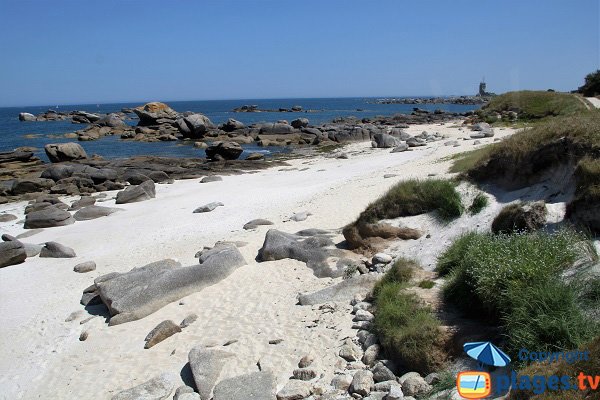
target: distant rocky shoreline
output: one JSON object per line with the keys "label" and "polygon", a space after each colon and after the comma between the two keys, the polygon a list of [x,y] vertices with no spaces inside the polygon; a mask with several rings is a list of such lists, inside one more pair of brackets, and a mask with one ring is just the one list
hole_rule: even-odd
{"label": "distant rocky shoreline", "polygon": [[459,97],[440,97],[418,98],[385,98],[374,101],[375,104],[412,104],[416,105],[419,104],[448,104],[471,105],[476,105],[485,104],[490,101],[491,96],[461,96]]}

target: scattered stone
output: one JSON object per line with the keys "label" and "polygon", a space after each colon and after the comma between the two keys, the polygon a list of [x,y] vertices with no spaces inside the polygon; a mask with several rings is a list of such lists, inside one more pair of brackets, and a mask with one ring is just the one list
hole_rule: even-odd
{"label": "scattered stone", "polygon": [[0,214],[0,222],[7,222],[15,220],[19,217],[16,216],[11,214],[3,213],[4,214]]}
{"label": "scattered stone", "polygon": [[144,348],[148,349],[161,342],[171,336],[177,333],[181,332],[181,327],[170,320],[165,320],[160,323],[146,336],[145,341],[146,342]]}
{"label": "scattered stone", "polygon": [[198,319],[198,315],[194,313],[193,313],[184,318],[180,324],[180,328],[185,328],[189,326],[193,323]]}
{"label": "scattered stone", "polygon": [[333,378],[331,382],[331,386],[338,390],[347,391],[350,386],[352,382],[353,377],[351,375],[345,374],[336,374]]}
{"label": "scattered stone", "polygon": [[353,321],[366,321],[371,322],[374,320],[374,316],[371,312],[364,310],[357,310],[353,319]]}
{"label": "scattered stone", "polygon": [[377,344],[373,344],[366,349],[362,358],[362,362],[366,365],[368,366],[372,366],[376,361],[381,349],[379,345]]}
{"label": "scattered stone", "polygon": [[309,354],[302,357],[299,362],[298,365],[299,368],[306,368],[310,366],[314,361],[314,356],[313,356]]}
{"label": "scattered stone", "polygon": [[96,263],[93,261],[87,261],[89,262],[84,262],[76,265],[74,268],[74,272],[83,273],[85,273],[93,271],[96,269]]}
{"label": "scattered stone", "polygon": [[221,181],[223,180],[221,176],[213,175],[209,176],[207,176],[201,179],[200,182],[201,183],[205,183]]}
{"label": "scattered stone", "polygon": [[41,258],[72,258],[76,257],[75,251],[71,248],[63,245],[56,242],[46,242],[44,246],[41,250],[40,255]]}
{"label": "scattered stone", "polygon": [[155,184],[152,180],[148,180],[138,185],[130,186],[122,191],[117,193],[116,204],[123,204],[148,200],[155,197],[156,194],[155,189]]}
{"label": "scattered stone", "polygon": [[283,340],[283,339],[280,338],[280,339],[269,340],[268,344],[269,343],[271,345],[276,345],[284,341]]}
{"label": "scattered stone", "polygon": [[384,179],[395,177],[398,175],[396,174],[384,174]]}
{"label": "scattered stone", "polygon": [[14,265],[24,262],[27,257],[27,254],[24,245],[19,241],[15,239],[15,240],[8,241],[0,243],[0,269],[7,266]]}
{"label": "scattered stone", "polygon": [[355,344],[351,340],[347,339],[341,347],[338,354],[341,357],[347,361],[351,362],[353,361],[357,361],[361,359],[362,353],[361,349]]}
{"label": "scattered stone", "polygon": [[373,135],[372,142],[372,147],[377,148],[393,148],[401,145],[402,141],[397,138],[385,133],[377,133]]}
{"label": "scattered stone", "polygon": [[271,400],[275,397],[276,383],[274,375],[270,372],[266,371],[262,371],[230,378],[222,381],[215,387],[213,400]]}
{"label": "scattered stone", "polygon": [[307,382],[301,380],[291,379],[285,385],[277,394],[277,400],[301,400],[306,398],[311,395],[311,384]]}
{"label": "scattered stone", "polygon": [[220,377],[222,370],[226,363],[232,360],[234,356],[232,353],[216,348],[208,348],[201,346],[193,348],[189,353],[188,357],[190,366],[198,392],[202,400],[210,400],[213,394],[213,390]]}
{"label": "scattered stone", "polygon": [[194,210],[193,213],[203,213],[212,211],[218,207],[220,206],[224,206],[224,204],[220,202],[211,202]]}
{"label": "scattered stone", "polygon": [[174,388],[177,378],[171,374],[163,374],[146,382],[132,388],[120,392],[113,396],[111,400],[164,400],[170,395]]}
{"label": "scattered stone", "polygon": [[300,213],[293,214],[290,218],[290,220],[294,221],[299,222],[306,220],[311,214],[307,212],[298,212]]}
{"label": "scattered stone", "polygon": [[250,221],[243,226],[243,229],[248,230],[256,229],[258,226],[267,225],[273,225],[273,222],[270,221],[265,219],[255,219],[251,221]]}
{"label": "scattered stone", "polygon": [[392,149],[391,153],[405,152],[404,151],[408,150],[409,147],[407,143],[401,143],[397,146]]}
{"label": "scattered stone", "polygon": [[383,253],[376,253],[373,257],[372,259],[372,263],[375,264],[381,263],[386,264],[390,263],[394,259],[390,255]]}
{"label": "scattered stone", "polygon": [[246,160],[251,161],[263,160],[265,158],[264,154],[256,152],[254,152],[247,155]]}
{"label": "scattered stone", "polygon": [[75,213],[73,217],[77,221],[81,221],[90,220],[110,215],[120,210],[119,209],[99,206],[94,205],[90,205],[82,208]]}
{"label": "scattered stone", "polygon": [[297,380],[308,381],[313,379],[317,377],[317,373],[314,369],[306,368],[298,368],[293,371],[293,379]]}
{"label": "scattered stone", "polygon": [[396,378],[393,372],[381,362],[377,362],[372,369],[373,375],[375,382],[381,382],[393,380],[395,381]]}
{"label": "scattered stone", "polygon": [[86,330],[82,332],[79,337],[79,341],[83,341],[87,340],[87,339],[89,336],[89,331]]}
{"label": "scattered stone", "polygon": [[96,201],[96,198],[89,196],[82,196],[80,199],[72,203],[71,207],[67,210],[71,211],[75,211],[81,209],[81,208],[94,205]]}
{"label": "scattered stone", "polygon": [[50,205],[45,208],[38,211],[29,212],[26,216],[24,226],[25,229],[42,228],[62,226],[73,224],[75,221],[69,212],[60,209],[52,205]]}
{"label": "scattered stone", "polygon": [[367,396],[371,392],[371,388],[374,386],[373,375],[370,371],[366,370],[358,370],[354,375],[351,384],[349,388],[349,393],[353,394],[356,393],[362,396]]}

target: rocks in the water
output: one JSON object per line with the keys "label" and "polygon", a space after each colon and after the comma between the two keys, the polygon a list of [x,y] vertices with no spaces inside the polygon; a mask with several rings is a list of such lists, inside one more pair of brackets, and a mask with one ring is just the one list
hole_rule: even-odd
{"label": "rocks in the water", "polygon": [[251,161],[263,160],[265,158],[263,153],[254,152],[247,155],[246,160]]}
{"label": "rocks in the water", "polygon": [[46,242],[42,248],[40,254],[40,258],[72,258],[76,257],[75,251],[71,248],[56,242]]}
{"label": "rocks in the water", "polygon": [[301,380],[293,379],[289,379],[286,383],[284,387],[277,393],[277,400],[301,400],[306,398],[310,396],[311,392],[311,385],[309,382],[305,382]]}
{"label": "rocks in the water", "polygon": [[7,222],[12,221],[17,219],[18,217],[14,215],[6,213],[2,213],[4,214],[0,214],[0,222]]}
{"label": "rocks in the water", "polygon": [[365,370],[360,370],[355,373],[353,377],[352,382],[349,388],[349,392],[352,394],[356,393],[362,396],[367,396],[371,392],[371,388],[374,386],[373,375],[371,371]]}
{"label": "rocks in the water", "polygon": [[243,151],[243,149],[239,143],[229,141],[225,142],[219,142],[215,142],[209,146],[205,150],[207,158],[214,160],[235,160],[239,158]]}
{"label": "rocks in the water", "polygon": [[232,132],[236,130],[244,129],[245,125],[241,122],[231,118],[230,118],[218,128],[226,132]]}
{"label": "rocks in the water", "polygon": [[388,134],[382,133],[377,133],[373,135],[372,142],[372,146],[378,148],[393,148],[398,146],[402,144],[402,141]]}
{"label": "rocks in the water", "polygon": [[148,315],[168,304],[216,283],[230,275],[234,270],[246,263],[236,247],[223,245],[202,253],[200,257],[200,264],[187,267],[182,267],[180,263],[172,260],[163,260],[123,273],[112,273],[97,278],[94,282],[96,289],[111,312],[110,326],[139,319]]}
{"label": "rocks in the water", "polygon": [[262,371],[238,376],[221,381],[215,386],[213,400],[273,400],[275,396],[276,382],[274,375],[268,371]]}
{"label": "rocks in the water", "polygon": [[41,210],[29,212],[26,216],[24,226],[25,229],[42,228],[62,226],[73,224],[75,221],[70,213],[61,209],[60,209],[53,205],[49,205]]}
{"label": "rocks in the water", "polygon": [[20,112],[18,118],[19,116],[19,121],[29,121],[29,122],[38,120],[37,119],[36,116],[30,113],[22,112]]}
{"label": "rocks in the water", "polygon": [[7,241],[0,243],[0,268],[12,265],[15,265],[24,262],[27,257],[27,254],[24,246],[19,240],[13,240]]}
{"label": "rocks in the water", "polygon": [[183,122],[186,124],[187,129],[180,127],[180,131],[185,138],[200,139],[204,137],[208,130],[214,128],[214,126],[208,117],[204,116],[206,115],[196,113],[183,118]]}
{"label": "rocks in the water", "polygon": [[291,121],[291,126],[294,128],[299,129],[307,127],[309,123],[309,120],[306,118],[298,118],[296,119]]}
{"label": "rocks in the water", "polygon": [[122,391],[113,396],[111,400],[165,400],[172,392],[175,386],[177,379],[173,374],[162,374],[161,375],[132,388]]}
{"label": "rocks in the water", "polygon": [[197,208],[192,212],[195,213],[204,213],[212,211],[218,207],[220,206],[224,206],[224,204],[220,202],[212,202]]}
{"label": "rocks in the water", "polygon": [[121,204],[144,201],[155,197],[156,194],[155,189],[155,183],[151,180],[147,180],[139,185],[133,186],[128,187],[122,191],[117,193],[116,204]]}
{"label": "rocks in the water", "polygon": [[200,181],[200,183],[207,183],[221,181],[223,180],[221,176],[213,175],[209,176],[207,176],[202,178]]}
{"label": "rocks in the water", "polygon": [[171,320],[165,320],[160,323],[153,329],[148,334],[145,339],[145,344],[144,348],[148,349],[161,342],[171,336],[177,333],[182,332],[180,326],[176,324]]}
{"label": "rocks in the water", "polygon": [[76,221],[82,221],[94,219],[106,216],[118,211],[120,209],[98,206],[94,205],[90,205],[80,209],[73,216]]}
{"label": "rocks in the water", "polygon": [[243,229],[248,230],[256,229],[258,226],[269,225],[273,225],[273,222],[270,221],[265,219],[255,219],[251,221],[250,221],[243,226]]}
{"label": "rocks in the water", "polygon": [[85,273],[93,271],[96,269],[96,263],[93,261],[88,261],[76,265],[73,270],[76,272],[81,273]]}
{"label": "rocks in the water", "polygon": [[275,229],[270,229],[266,234],[262,248],[259,250],[258,261],[271,261],[289,258],[304,262],[311,268],[316,277],[337,277],[343,274],[345,268],[327,264],[328,258],[345,255],[343,251],[336,248],[333,242],[328,234],[322,234],[318,233],[305,236],[300,233],[295,234],[291,234],[279,231]]}
{"label": "rocks in the water", "polygon": [[179,114],[169,107],[167,104],[159,102],[151,102],[132,110],[139,118],[138,126],[152,126],[158,124],[159,120],[163,120],[167,121],[170,120],[175,121],[179,116]]}
{"label": "rocks in the water", "polygon": [[491,228],[492,232],[497,233],[509,233],[521,231],[533,231],[541,228],[546,224],[547,211],[546,206],[544,201],[538,201],[529,203],[516,203],[505,206],[493,220]]}
{"label": "rocks in the water", "polygon": [[300,305],[310,305],[321,304],[332,301],[336,302],[345,301],[349,301],[357,295],[365,295],[370,291],[371,291],[375,284],[380,278],[375,274],[364,274],[344,280],[334,285],[312,293],[300,294],[298,298]]}
{"label": "rocks in the water", "polygon": [[213,390],[219,379],[222,370],[226,363],[233,359],[233,354],[217,348],[208,348],[200,346],[192,349],[188,355],[189,364],[199,393],[202,400],[209,400],[212,398]]}
{"label": "rocks in the water", "polygon": [[262,135],[275,135],[290,134],[294,132],[294,128],[290,125],[286,123],[280,122],[274,123],[266,123],[261,125],[259,133]]}
{"label": "rocks in the water", "polygon": [[50,144],[45,145],[44,149],[46,154],[51,162],[60,162],[76,160],[83,159],[87,158],[87,154],[81,145],[77,143],[72,142],[68,142],[68,143]]}

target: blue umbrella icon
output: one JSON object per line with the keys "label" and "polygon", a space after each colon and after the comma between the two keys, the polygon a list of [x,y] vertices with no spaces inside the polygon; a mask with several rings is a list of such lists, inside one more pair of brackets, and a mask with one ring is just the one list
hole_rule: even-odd
{"label": "blue umbrella icon", "polygon": [[478,361],[482,364],[499,367],[506,367],[511,361],[510,357],[497,347],[490,342],[472,342],[470,343],[465,343],[463,347],[464,351],[472,358]]}

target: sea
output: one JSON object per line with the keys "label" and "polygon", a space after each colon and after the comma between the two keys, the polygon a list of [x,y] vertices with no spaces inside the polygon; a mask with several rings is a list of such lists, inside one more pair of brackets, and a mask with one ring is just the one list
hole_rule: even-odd
{"label": "sea", "polygon": [[[215,125],[224,122],[231,117],[247,125],[263,122],[273,122],[284,119],[290,121],[299,117],[309,118],[310,124],[316,125],[329,122],[338,117],[354,116],[359,118],[394,115],[400,113],[409,114],[416,105],[404,104],[376,104],[377,98],[306,98],[302,99],[252,99],[196,101],[176,101],[168,102],[169,106],[179,112],[190,111],[205,114]],[[48,161],[43,149],[46,144],[73,141],[61,135],[85,128],[84,124],[74,124],[69,121],[20,122],[18,118],[19,112],[26,112],[37,115],[51,109],[64,112],[78,110],[96,113],[118,112],[123,108],[133,108],[142,105],[141,103],[111,103],[103,104],[48,105],[44,106],[0,108],[0,152],[11,151],[19,147],[31,147],[36,148],[35,154],[43,160]],[[107,159],[124,158],[140,155],[195,158],[205,156],[204,150],[194,148],[192,141],[146,143],[122,140],[116,136],[107,136],[95,141],[79,142],[89,155],[99,155]],[[419,108],[432,111],[439,109],[451,112],[464,112],[477,109],[479,105],[437,104],[418,104]],[[256,105],[261,109],[276,110],[280,108],[290,109],[294,106],[302,106],[303,112],[279,112],[237,113],[232,110],[243,105]],[[261,147],[251,144],[244,144],[243,158],[251,152],[263,152],[266,156],[289,151],[287,147]],[[132,125],[137,125],[137,119],[125,120]]]}

